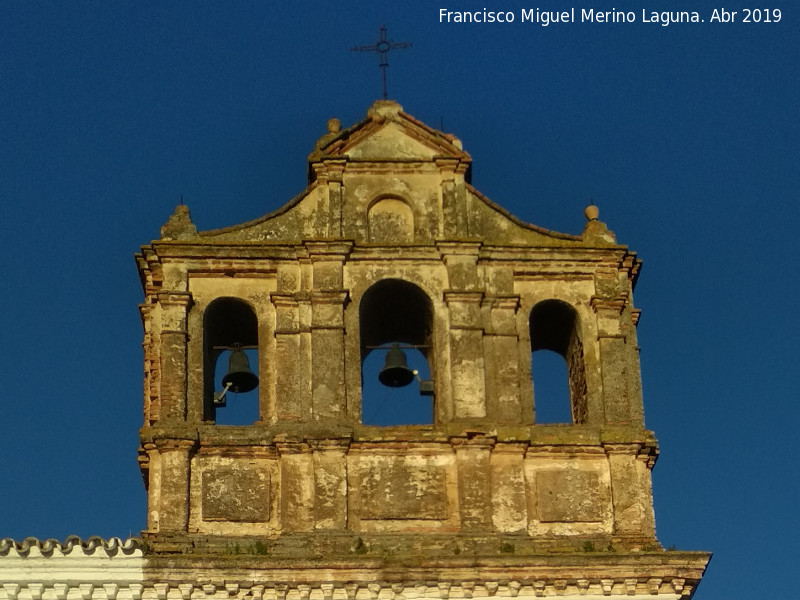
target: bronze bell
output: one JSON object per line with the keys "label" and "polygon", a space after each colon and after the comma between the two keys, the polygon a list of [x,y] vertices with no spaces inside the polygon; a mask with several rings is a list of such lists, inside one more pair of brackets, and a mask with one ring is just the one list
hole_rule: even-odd
{"label": "bronze bell", "polygon": [[415,377],[415,373],[407,366],[407,362],[405,354],[395,342],[386,354],[385,364],[378,376],[379,381],[384,385],[388,387],[403,387],[411,383]]}
{"label": "bronze bell", "polygon": [[231,391],[238,393],[245,393],[251,391],[257,387],[259,382],[258,378],[250,369],[249,362],[247,356],[242,349],[236,348],[231,351],[227,373],[222,377],[222,385],[226,387],[229,382]]}

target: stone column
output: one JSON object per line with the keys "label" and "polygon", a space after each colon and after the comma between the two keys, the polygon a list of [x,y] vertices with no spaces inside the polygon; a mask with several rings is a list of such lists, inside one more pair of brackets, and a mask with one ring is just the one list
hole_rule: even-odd
{"label": "stone column", "polygon": [[187,366],[187,313],[192,301],[190,292],[163,292],[158,294],[158,299],[161,309],[161,327],[159,332],[160,388],[160,401],[159,420],[184,420],[186,416]]}

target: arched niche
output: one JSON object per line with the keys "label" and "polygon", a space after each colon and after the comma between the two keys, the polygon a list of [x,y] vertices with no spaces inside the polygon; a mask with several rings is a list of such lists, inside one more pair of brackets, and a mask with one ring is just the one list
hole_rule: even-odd
{"label": "arched niche", "polygon": [[219,409],[214,402],[215,393],[221,392],[223,388],[221,381],[222,375],[227,372],[229,361],[233,348],[242,347],[249,362],[249,369],[256,373],[258,362],[258,321],[253,307],[244,300],[231,297],[224,297],[213,300],[206,308],[203,314],[204,402],[204,420],[212,421],[222,424],[250,424],[259,419],[258,397],[258,388],[250,392],[239,394],[227,393],[228,406]]}
{"label": "arched niche", "polygon": [[362,377],[362,422],[373,425],[434,424],[434,409],[431,395],[422,395],[421,385],[416,378],[406,387],[394,388],[381,385],[376,381],[378,372],[383,366],[387,353],[395,343],[401,347],[407,358],[409,368],[419,370],[419,380],[426,381],[433,379],[435,370],[430,361],[432,350],[433,307],[429,297],[416,285],[400,279],[386,279],[373,284],[362,296],[359,306],[359,322]]}
{"label": "arched niche", "polygon": [[577,312],[568,303],[555,299],[538,302],[532,309],[529,321],[532,359],[532,369],[536,422],[554,422],[579,424],[585,422],[587,409],[587,392],[582,344],[579,333],[579,322]]}
{"label": "arched niche", "polygon": [[367,213],[369,228],[369,242],[374,243],[414,243],[414,216],[411,208],[402,198],[390,196],[376,199],[370,206]]}

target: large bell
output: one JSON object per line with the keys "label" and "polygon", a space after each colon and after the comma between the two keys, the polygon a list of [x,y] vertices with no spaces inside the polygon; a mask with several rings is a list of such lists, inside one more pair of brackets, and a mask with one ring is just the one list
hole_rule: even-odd
{"label": "large bell", "polygon": [[231,351],[229,361],[228,372],[223,376],[222,381],[223,386],[227,386],[230,382],[230,390],[236,393],[245,393],[251,391],[257,387],[259,382],[258,378],[250,369],[249,363],[246,353],[238,348]]}
{"label": "large bell", "polygon": [[384,385],[388,387],[403,387],[409,384],[413,381],[415,374],[407,365],[405,353],[399,347],[397,343],[394,343],[387,353],[384,366],[378,376],[379,381]]}

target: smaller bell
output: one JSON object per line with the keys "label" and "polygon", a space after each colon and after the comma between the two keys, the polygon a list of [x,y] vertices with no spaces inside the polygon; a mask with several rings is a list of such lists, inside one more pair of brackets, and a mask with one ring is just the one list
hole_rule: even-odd
{"label": "smaller bell", "polygon": [[236,348],[230,352],[229,364],[227,373],[223,376],[222,381],[223,386],[227,386],[230,382],[230,390],[236,393],[245,393],[251,391],[257,387],[259,382],[258,378],[250,369],[249,362],[247,356],[242,349]]}
{"label": "smaller bell", "polygon": [[385,386],[394,388],[403,387],[411,383],[415,377],[415,373],[407,366],[407,362],[405,354],[395,342],[386,354],[385,364],[378,376],[379,381]]}

